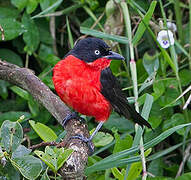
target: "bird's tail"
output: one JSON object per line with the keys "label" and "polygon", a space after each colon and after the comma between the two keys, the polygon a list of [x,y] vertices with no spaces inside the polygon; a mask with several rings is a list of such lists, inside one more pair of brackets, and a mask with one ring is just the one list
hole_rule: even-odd
{"label": "bird's tail", "polygon": [[147,127],[152,129],[153,131],[152,127],[149,122],[144,119],[134,108],[129,105],[127,106],[126,106],[131,113],[131,117],[135,123],[137,123],[141,126],[143,127],[143,125],[147,126]]}

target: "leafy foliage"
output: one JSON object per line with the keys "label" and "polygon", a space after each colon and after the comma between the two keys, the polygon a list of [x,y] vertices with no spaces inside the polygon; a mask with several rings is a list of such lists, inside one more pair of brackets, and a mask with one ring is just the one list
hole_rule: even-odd
{"label": "leafy foliage", "polygon": [[[73,46],[78,38],[83,35],[89,35],[102,38],[111,46],[113,50],[117,51],[126,58],[126,62],[112,61],[111,66],[113,73],[117,76],[130,103],[135,103],[138,110],[138,104],[142,116],[150,122],[154,130],[143,129],[129,121],[113,112],[100,133],[97,134],[93,141],[96,147],[93,155],[89,158],[87,167],[85,171],[88,179],[110,180],[115,179],[141,179],[143,154],[146,158],[147,171],[156,177],[150,177],[146,179],[175,179],[179,166],[182,161],[186,148],[190,146],[190,128],[191,116],[190,105],[184,111],[182,108],[188,96],[187,94],[178,100],[175,99],[191,84],[191,46],[191,2],[187,1],[171,0],[165,1],[127,0],[129,1],[115,0],[104,1],[98,0],[75,0],[69,1],[57,0],[8,0],[0,2],[0,58],[22,67],[30,67],[44,83],[53,90],[52,76],[51,72],[53,67]],[[55,175],[55,179],[60,177],[58,171],[73,151],[69,149],[46,147],[45,149],[37,150],[33,153],[28,147],[32,144],[37,144],[42,142],[59,141],[65,136],[63,129],[44,107],[37,103],[28,92],[5,81],[0,80],[0,123],[1,127],[0,140],[0,158],[2,163],[0,167],[0,178],[5,179],[19,179],[23,177],[29,179],[52,179],[52,171]],[[175,44],[164,50],[157,40],[158,31],[169,29],[174,33]],[[183,175],[176,178],[179,180],[190,179],[191,173],[191,156],[189,152],[182,171]],[[96,127],[93,121],[87,121],[90,132]],[[177,27],[176,32],[166,25],[172,21]],[[140,146],[143,146],[145,151],[140,152]]]}

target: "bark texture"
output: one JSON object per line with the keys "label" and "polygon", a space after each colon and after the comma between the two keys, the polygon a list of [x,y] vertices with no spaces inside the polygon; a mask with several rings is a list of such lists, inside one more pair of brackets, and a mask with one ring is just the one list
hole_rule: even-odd
{"label": "bark texture", "polygon": [[[66,116],[66,115],[71,113],[69,108],[61,101],[59,97],[52,92],[37,76],[35,76],[34,72],[27,68],[21,68],[13,64],[0,60],[0,79],[7,81],[13,84],[18,86],[27,91],[34,97],[34,99],[44,106],[55,118],[61,125],[63,120]],[[84,169],[86,165],[88,157],[88,149],[87,145],[80,140],[76,139],[72,139],[71,137],[77,134],[81,134],[85,137],[89,137],[89,133],[86,124],[81,124],[77,119],[71,119],[67,124],[65,128],[67,132],[66,136],[61,144],[63,146],[69,148],[74,149],[74,153],[70,157],[61,169],[60,172],[64,179],[84,179]]]}

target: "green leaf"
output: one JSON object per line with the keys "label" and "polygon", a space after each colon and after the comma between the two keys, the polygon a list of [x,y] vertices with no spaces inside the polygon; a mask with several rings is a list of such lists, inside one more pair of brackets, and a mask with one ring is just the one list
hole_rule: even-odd
{"label": "green leaf", "polygon": [[23,131],[21,126],[20,123],[16,122],[12,122],[8,120],[7,120],[5,121],[4,121],[1,127],[1,143],[2,143],[4,147],[7,152],[14,152],[18,147],[21,143],[23,138]]}
{"label": "green leaf", "polygon": [[0,7],[0,18],[17,18],[19,15],[19,11],[17,9],[9,7]]}
{"label": "green leaf", "polygon": [[[0,18],[0,23],[4,31],[5,41],[11,40],[17,37],[23,33],[24,32],[24,28],[23,28],[21,23],[17,21],[13,18]],[[2,32],[0,30],[0,37],[2,36]],[[2,41],[1,37],[0,40],[1,41]]]}
{"label": "green leaf", "polygon": [[[135,35],[132,41],[132,43],[136,46],[139,41],[143,35],[146,29],[145,24],[146,24],[148,25],[151,18],[154,12],[157,2],[158,1],[152,1],[148,11],[147,12],[143,19],[139,25]],[[144,24],[143,22],[144,20]]]}
{"label": "green leaf", "polygon": [[162,96],[165,91],[165,87],[163,82],[159,80],[158,80],[154,82],[153,85],[153,89],[154,93],[152,93],[152,97],[153,96],[155,101],[160,97]]}
{"label": "green leaf", "polygon": [[0,80],[0,95],[3,99],[7,99],[8,95],[8,90],[7,89],[8,83],[6,81],[2,80]]}
{"label": "green leaf", "polygon": [[39,32],[39,31],[36,25],[32,19],[31,20],[30,16],[25,13],[22,18],[22,23],[24,26],[25,31],[23,35],[23,39],[26,44],[25,49],[26,52],[30,55],[36,50],[38,46],[40,41]]}
{"label": "green leaf", "polygon": [[155,174],[155,176],[162,176],[163,174],[164,169],[162,168],[161,168],[163,164],[163,159],[162,158],[158,158],[158,159],[151,161],[148,168],[148,172],[149,172],[153,174]]}
{"label": "green leaf", "polygon": [[[127,179],[125,180],[136,180],[137,178],[140,174],[142,170],[142,162],[135,162],[137,163],[133,163],[130,168],[128,174]],[[151,148],[149,149],[148,150],[144,152],[146,158],[151,152],[153,150]]]}
{"label": "green leaf", "polygon": [[70,28],[69,19],[68,21],[68,16],[66,16],[66,22],[68,35],[70,46],[72,49],[74,47],[74,43],[71,30]]}
{"label": "green leaf", "polygon": [[[132,157],[127,159],[121,159],[128,156],[134,154],[139,151],[139,147],[137,146],[131,148],[120,152],[115,154],[113,154],[102,160],[87,168],[86,169],[85,171],[86,175],[87,175],[96,171],[102,170],[114,167],[122,166],[125,165],[130,164],[133,162],[141,161],[139,156]],[[182,128],[187,126],[191,126],[191,123],[187,123],[189,124],[185,124],[177,126],[176,126],[162,133],[158,136],[155,138],[154,138],[147,143],[144,144],[144,149],[147,150],[147,149],[152,147],[159,143],[176,131]]]}
{"label": "green leaf", "polygon": [[151,51],[153,52],[149,51],[151,52],[146,52],[143,57],[143,65],[148,74],[148,75],[152,74],[152,73],[157,71],[159,67],[159,58],[158,60],[159,53],[155,52]]}
{"label": "green leaf", "polygon": [[[169,120],[164,121],[163,126],[163,130],[166,130],[175,126],[186,123],[186,119],[185,119],[183,114],[180,113],[176,113],[172,115],[171,119],[167,119]],[[186,129],[184,128],[177,131],[178,134],[183,136],[185,135],[185,131]]]}
{"label": "green leaf", "polygon": [[[93,144],[94,142],[95,147],[101,147],[106,145],[112,142],[114,138],[113,137],[111,134],[102,132],[98,132],[93,139]],[[91,130],[90,134],[92,134],[95,129],[94,129],[92,130]]]}
{"label": "green leaf", "polygon": [[124,174],[122,174],[117,168],[113,168],[111,169],[112,173],[117,180],[124,180]]}
{"label": "green leaf", "polygon": [[49,22],[44,18],[38,18],[40,19],[36,19],[35,22],[39,30],[40,37],[40,41],[45,44],[52,45],[53,43],[53,39],[50,33],[49,28]]}
{"label": "green leaf", "polygon": [[54,12],[56,9],[61,4],[63,0],[59,0],[55,2],[55,0],[40,0],[40,4],[41,8],[43,11],[36,15],[32,17],[32,19],[40,17],[41,15],[45,15],[45,14]]}
{"label": "green leaf", "polygon": [[187,69],[184,69],[180,71],[179,74],[180,79],[181,83],[182,86],[186,86],[190,84],[191,82],[191,77],[190,79],[191,75],[191,71]]}
{"label": "green leaf", "polygon": [[42,166],[42,162],[37,158],[31,155],[27,155],[22,157],[16,158],[13,160],[11,160],[12,165],[14,165],[21,173],[24,177],[30,180],[35,179],[39,176],[41,172],[43,167]]}
{"label": "green leaf", "polygon": [[20,10],[21,10],[27,5],[28,1],[29,0],[11,0],[11,3],[15,6]]}
{"label": "green leaf", "polygon": [[126,134],[125,138],[121,139],[121,138],[117,131],[114,132],[115,142],[116,140],[115,145],[113,151],[113,153],[116,153],[122,151],[131,147],[133,142],[133,137],[131,135],[127,134]]}
{"label": "green leaf", "polygon": [[34,152],[44,163],[48,165],[48,167],[50,167],[53,171],[54,172],[56,173],[63,165],[70,155],[72,154],[74,150],[70,149],[63,150],[65,149],[63,148],[59,148],[61,149],[54,147],[54,149],[53,149],[48,146],[47,147],[46,145],[45,152],[36,150]]}
{"label": "green leaf", "polygon": [[47,142],[51,142],[56,140],[57,138],[57,136],[52,129],[51,129],[47,126],[43,124],[38,122],[36,124],[35,121],[29,120],[29,122],[32,127],[35,131],[40,137],[43,141]]}
{"label": "green leaf", "polygon": [[31,113],[33,117],[36,117],[39,113],[39,105],[30,94],[29,96],[28,105]]}
{"label": "green leaf", "polygon": [[37,7],[38,5],[38,1],[36,0],[28,0],[27,7],[26,8],[27,14],[31,14]]}
{"label": "green leaf", "polygon": [[50,179],[47,173],[48,169],[48,167],[42,176],[40,180],[50,180]]}
{"label": "green leaf", "polygon": [[55,65],[54,64],[56,63],[55,58],[51,59],[52,58],[49,58],[54,56],[54,52],[52,46],[49,46],[41,43],[39,51],[39,56],[42,61],[43,59],[43,61],[48,63],[49,64]]}
{"label": "green leaf", "polygon": [[118,127],[117,128],[119,132],[130,132],[134,131],[134,124],[130,121],[129,121],[125,118],[121,116],[121,117],[115,113],[112,113],[106,123],[105,122],[103,126],[107,129],[110,130],[114,127]]}
{"label": "green leaf", "polygon": [[29,93],[25,90],[24,90],[21,88],[17,86],[13,86],[9,88],[15,93],[21,97],[26,100],[29,100]]}
{"label": "green leaf", "polygon": [[84,27],[80,27],[80,32],[84,34],[90,35],[96,37],[105,39],[114,41],[124,44],[128,44],[129,42],[127,38],[122,36],[114,35],[112,35],[99,31]]}
{"label": "green leaf", "polygon": [[8,111],[10,112],[1,113],[0,116],[0,123],[1,125],[3,121],[8,120],[13,121],[17,121],[20,117],[24,115],[25,116],[24,120],[27,120],[31,118],[31,114],[27,112],[17,111]]}
{"label": "green leaf", "polygon": [[31,149],[27,149],[25,146],[21,145],[19,145],[16,150],[12,153],[11,159],[19,158],[25,156],[25,155],[29,155],[29,154],[32,150]]}
{"label": "green leaf", "polygon": [[0,58],[2,58],[2,60],[5,60],[9,62],[17,65],[21,67],[23,67],[23,65],[22,58],[17,54],[13,51],[9,49],[2,48],[1,50],[0,48]]}
{"label": "green leaf", "polygon": [[181,176],[175,179],[178,180],[190,180],[191,178],[191,172],[187,173],[186,173]]}

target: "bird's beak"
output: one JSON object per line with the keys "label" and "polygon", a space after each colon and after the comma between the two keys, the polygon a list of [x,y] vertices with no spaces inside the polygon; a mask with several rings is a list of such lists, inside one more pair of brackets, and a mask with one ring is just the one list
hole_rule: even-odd
{"label": "bird's beak", "polygon": [[104,58],[116,60],[125,60],[125,58],[119,54],[115,52],[111,51],[109,51],[109,54],[105,56],[103,56]]}

